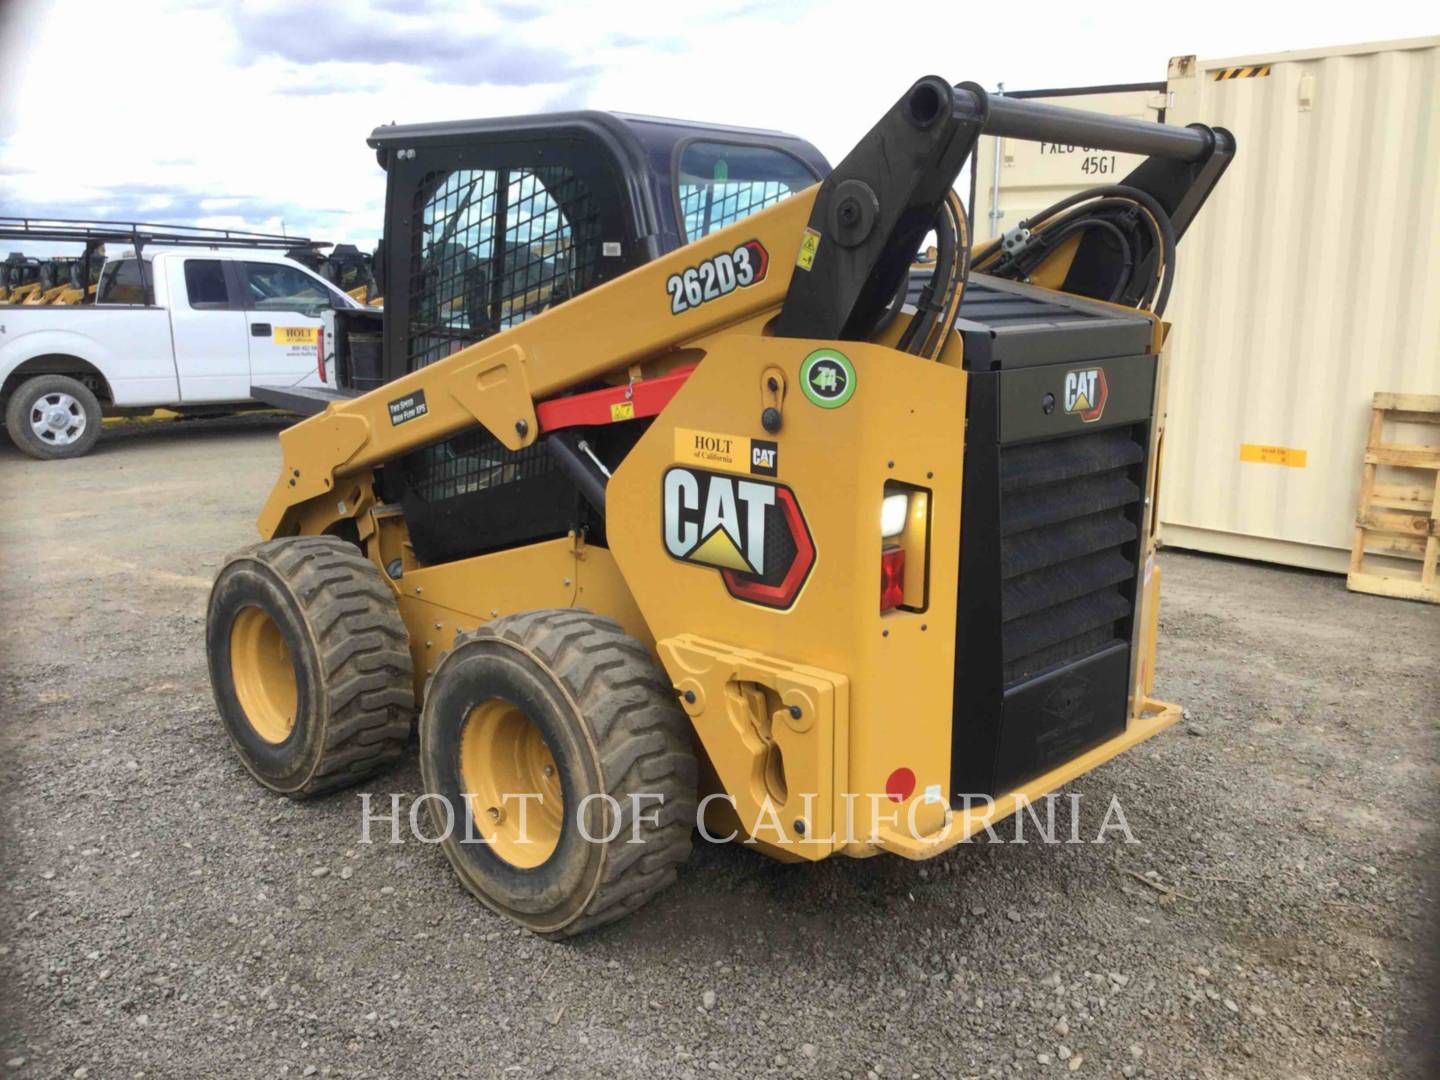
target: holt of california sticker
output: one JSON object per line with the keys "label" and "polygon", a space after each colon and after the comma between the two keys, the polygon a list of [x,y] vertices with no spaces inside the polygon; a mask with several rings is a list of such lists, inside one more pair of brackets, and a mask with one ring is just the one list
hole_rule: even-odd
{"label": "holt of california sticker", "polygon": [[675,461],[726,471],[773,477],[778,473],[778,448],[775,442],[731,434],[682,428],[675,430]]}

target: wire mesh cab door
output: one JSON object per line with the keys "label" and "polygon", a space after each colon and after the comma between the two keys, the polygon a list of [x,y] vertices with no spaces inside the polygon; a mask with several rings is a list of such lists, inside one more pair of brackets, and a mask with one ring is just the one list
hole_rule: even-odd
{"label": "wire mesh cab door", "polygon": [[392,379],[432,363],[638,265],[643,259],[632,241],[635,229],[623,195],[625,181],[620,164],[604,144],[581,133],[527,137],[522,133],[460,136],[452,143],[426,141],[390,157],[386,223],[387,273],[387,376]]}
{"label": "wire mesh cab door", "polygon": [[[533,137],[487,134],[449,143],[425,142],[391,158],[386,222],[387,276],[385,351],[387,380],[418,370],[586,291],[644,262],[622,166],[605,144],[580,132]],[[385,473],[405,507],[415,551],[427,562],[444,561],[564,534],[576,524],[578,509],[574,490],[539,446],[512,454],[482,428],[408,455]]]}

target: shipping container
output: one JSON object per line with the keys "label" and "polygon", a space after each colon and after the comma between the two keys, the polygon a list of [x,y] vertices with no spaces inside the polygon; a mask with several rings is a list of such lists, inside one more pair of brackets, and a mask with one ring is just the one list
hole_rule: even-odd
{"label": "shipping container", "polygon": [[[1206,60],[1172,59],[1162,100],[1166,124],[1203,123],[1230,129],[1239,144],[1236,159],[1180,248],[1178,281],[1165,318],[1174,321],[1160,512],[1164,544],[1344,573],[1352,543],[1366,436],[1374,392],[1440,394],[1440,37]],[[990,209],[1000,210],[999,232],[1060,197],[1097,182],[1085,173],[1064,175],[1042,155],[1008,165],[1009,143],[1001,146],[999,197],[991,195],[995,141],[986,139],[976,176],[976,235],[988,238]],[[1139,88],[1047,98],[1055,102],[1136,116]],[[1078,150],[1066,162],[1085,161]]]}

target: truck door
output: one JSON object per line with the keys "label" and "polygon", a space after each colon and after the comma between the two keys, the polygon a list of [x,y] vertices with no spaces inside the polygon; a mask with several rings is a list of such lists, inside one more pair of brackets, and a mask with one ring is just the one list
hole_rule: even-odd
{"label": "truck door", "polygon": [[338,298],[322,281],[296,266],[281,262],[247,260],[236,263],[244,292],[251,381],[252,385],[292,386],[298,384],[321,385],[317,371],[317,352],[321,333]]}
{"label": "truck door", "polygon": [[180,400],[185,403],[243,401],[250,397],[249,362],[244,311],[240,310],[238,292],[230,288],[222,259],[165,255],[162,260],[166,270],[176,372],[179,380]]}

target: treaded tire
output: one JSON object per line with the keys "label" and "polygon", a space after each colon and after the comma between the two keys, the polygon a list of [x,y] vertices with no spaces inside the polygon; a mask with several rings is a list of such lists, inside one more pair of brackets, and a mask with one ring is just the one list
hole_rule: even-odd
{"label": "treaded tire", "polygon": [[[207,619],[207,653],[213,692],[223,723],[244,764],[262,785],[293,798],[307,798],[348,786],[388,766],[403,754],[413,727],[415,709],[413,671],[407,634],[394,597],[377,568],[350,544],[333,536],[281,538],[250,547],[229,555],[212,588]],[[241,699],[254,703],[256,693],[240,661],[238,690],[233,638],[237,630],[269,619],[271,642],[282,638],[293,675],[293,690],[287,690],[294,724],[283,737],[261,734],[266,726],[248,713]]]}
{"label": "treaded tire", "polygon": [[[612,620],[582,609],[538,610],[504,617],[459,637],[430,678],[420,719],[421,769],[434,829],[444,837],[440,844],[464,885],[489,907],[549,939],[569,938],[629,914],[672,883],[690,852],[697,797],[697,764],[690,722],[678,706],[673,687],[649,651]],[[545,739],[564,793],[557,843],[541,864],[525,869],[503,859],[483,838],[485,829],[471,818],[471,800],[462,797],[461,733],[478,705],[498,700],[515,705]],[[581,802],[592,795],[583,813],[586,828],[581,832]],[[631,795],[656,796],[637,806]],[[454,817],[441,820],[448,805]]]}
{"label": "treaded tire", "polygon": [[[40,460],[59,460],[82,456],[90,451],[99,437],[103,417],[101,405],[93,392],[81,382],[69,376],[53,374],[35,376],[27,379],[14,388],[5,410],[5,423],[12,442],[23,453]],[[73,400],[83,413],[84,431],[72,442],[58,445],[50,443],[36,435],[31,425],[30,413],[41,397],[49,394],[64,394]]]}

